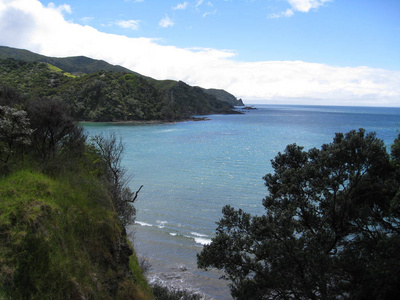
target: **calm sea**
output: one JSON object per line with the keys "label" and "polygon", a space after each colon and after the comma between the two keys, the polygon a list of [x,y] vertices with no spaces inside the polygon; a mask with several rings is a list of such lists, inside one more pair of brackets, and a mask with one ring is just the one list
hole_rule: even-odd
{"label": "calm sea", "polygon": [[137,212],[136,224],[128,228],[139,255],[146,258],[152,266],[148,274],[150,281],[168,284],[180,288],[184,288],[203,294],[205,298],[224,299],[231,299],[226,281],[218,278],[222,275],[215,271],[205,272],[196,268],[196,255],[212,237],[223,206],[228,204],[254,214],[263,214],[262,200],[267,193],[262,177],[266,174],[272,172],[270,161],[280,151],[284,151],[286,145],[293,143],[303,146],[307,149],[331,142],[336,132],[347,132],[352,129],[365,128],[368,132],[373,131],[389,147],[400,131],[400,108],[299,106],[257,105],[257,110],[251,110],[242,115],[211,115],[209,121],[193,122],[193,121],[170,124],[136,125],[88,124],[83,125],[90,135],[102,133],[114,132],[122,137],[125,144],[125,153],[123,164],[132,176],[131,187],[134,192],[140,185],[144,185],[136,204]]}

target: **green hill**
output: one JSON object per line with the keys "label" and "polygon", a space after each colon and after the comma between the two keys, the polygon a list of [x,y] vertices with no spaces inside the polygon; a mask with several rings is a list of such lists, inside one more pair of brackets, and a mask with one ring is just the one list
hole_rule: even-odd
{"label": "green hill", "polygon": [[8,47],[4,46],[0,46],[0,59],[13,58],[17,60],[28,62],[45,62],[55,66],[67,72],[74,74],[92,73],[97,72],[101,70],[107,71],[120,72],[132,73],[139,74],[120,66],[112,65],[102,60],[97,60],[82,56],[70,57],[64,58],[48,57],[43,55],[37,54],[27,50]]}
{"label": "green hill", "polygon": [[224,90],[220,89],[203,89],[205,93],[212,95],[218,99],[222,101],[225,101],[232,105],[237,106],[244,106],[242,99],[239,99],[239,100],[233,95],[229,93]]}
{"label": "green hill", "polygon": [[[4,46],[0,46],[0,59],[4,59],[11,58],[27,62],[46,62],[66,72],[76,75],[95,73],[101,71],[107,71],[121,73],[130,73],[144,78],[152,85],[161,92],[164,92],[168,94],[168,90],[177,83],[177,81],[171,80],[158,80],[145,76],[123,67],[115,65],[113,65],[101,60],[97,60],[82,56],[61,58],[42,56],[44,55],[37,54],[27,50],[13,48]],[[204,92],[214,97],[220,101],[225,101],[234,106],[238,106],[243,105],[243,102],[227,92],[223,90],[213,89],[203,89]],[[219,113],[217,110],[212,113]],[[199,94],[196,91],[195,94]]]}
{"label": "green hill", "polygon": [[60,97],[66,104],[72,108],[76,119],[82,121],[148,121],[152,120],[173,121],[187,119],[194,115],[234,113],[233,106],[226,102],[218,100],[213,96],[206,93],[200,88],[192,87],[181,82],[167,81],[153,81],[133,73],[106,71],[100,71],[79,76],[74,76],[48,63],[38,62],[29,62],[12,59],[2,59],[0,63],[0,84],[4,86],[10,86],[27,97]]}

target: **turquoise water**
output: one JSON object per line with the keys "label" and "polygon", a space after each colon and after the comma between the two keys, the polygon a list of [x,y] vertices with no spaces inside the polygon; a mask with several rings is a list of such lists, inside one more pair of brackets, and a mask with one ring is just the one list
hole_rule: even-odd
{"label": "turquoise water", "polygon": [[226,281],[218,279],[222,273],[201,271],[196,268],[196,255],[212,237],[223,206],[228,204],[254,214],[259,214],[264,211],[261,203],[267,192],[262,177],[272,171],[270,161],[280,151],[284,151],[287,144],[296,143],[307,149],[331,142],[336,132],[345,132],[362,127],[369,131],[374,131],[389,147],[400,131],[400,108],[335,107],[259,105],[257,110],[248,111],[242,115],[209,115],[210,121],[192,122],[183,122],[171,124],[134,125],[86,124],[85,129],[91,134],[114,132],[123,137],[125,145],[125,156],[122,162],[132,176],[131,189],[136,190],[140,185],[144,185],[136,204],[137,212],[136,225],[127,228],[140,256],[147,257],[152,267],[148,275],[151,281],[159,282],[190,289],[215,299],[230,299]]}

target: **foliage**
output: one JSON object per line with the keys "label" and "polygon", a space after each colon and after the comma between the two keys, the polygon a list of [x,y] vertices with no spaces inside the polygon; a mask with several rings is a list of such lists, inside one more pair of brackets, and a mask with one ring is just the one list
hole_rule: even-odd
{"label": "foliage", "polygon": [[143,186],[141,186],[134,194],[127,185],[129,181],[129,177],[126,176],[126,169],[121,166],[121,162],[124,149],[121,137],[118,141],[115,134],[111,134],[108,138],[100,135],[94,136],[92,139],[92,144],[94,147],[96,154],[100,159],[101,163],[102,173],[105,178],[105,182],[108,187],[115,209],[119,216],[124,226],[134,223],[134,218],[136,211],[133,204],[137,198],[138,194]]}
{"label": "foliage", "polygon": [[[105,61],[92,59],[82,56],[62,58],[50,57],[45,56],[34,53],[27,50],[13,48],[4,46],[0,46],[0,59],[4,59],[11,58],[18,60],[29,62],[44,62],[59,68],[60,69],[70,73],[76,73],[80,74],[85,73],[92,73],[97,72],[101,70],[117,72],[131,72],[131,71],[127,69],[120,66],[116,66],[109,64]],[[132,72],[133,73],[137,74],[138,73]]]}
{"label": "foliage", "polygon": [[32,99],[26,102],[26,106],[32,127],[34,130],[31,139],[32,144],[35,155],[39,157],[44,161],[55,158],[56,156],[65,155],[73,156],[82,154],[85,144],[86,138],[81,127],[77,126],[70,114],[68,109],[59,98],[53,98],[51,99]]}
{"label": "foliage", "polygon": [[7,85],[11,87],[21,94],[29,96],[37,96],[41,97],[54,95],[59,87],[74,79],[58,71],[52,71],[50,67],[45,63],[41,63],[35,62],[29,63],[12,59],[6,59],[4,60],[0,60],[0,82],[3,86]]}
{"label": "foliage", "polygon": [[[220,101],[214,96],[197,87],[191,87],[181,82],[169,81],[158,81],[127,70],[123,71],[117,68],[99,68],[104,64],[96,64],[97,61],[82,57],[60,59],[56,61],[74,62],[71,68],[63,69],[61,65],[43,57],[36,59],[29,55],[14,55],[12,53],[5,57],[24,58],[28,61],[21,61],[11,58],[0,60],[0,83],[10,86],[26,96],[33,97],[61,97],[64,103],[73,109],[73,117],[78,120],[89,121],[129,121],[136,120],[143,121],[154,120],[171,121],[187,119],[194,115],[218,113],[232,113],[233,106],[224,101]],[[75,77],[65,71],[81,70],[77,61],[82,61],[82,65],[88,66],[93,64],[93,68],[89,68],[91,73]],[[225,97],[227,93],[216,93]],[[0,56],[3,48],[0,47]]]}
{"label": "foliage", "polygon": [[175,289],[163,286],[156,284],[157,285],[153,285],[153,292],[156,300],[198,300],[202,299],[200,295],[191,293],[187,291],[183,290]]}
{"label": "foliage", "polygon": [[[134,268],[130,262],[136,259],[136,255],[128,241],[123,223],[128,217],[133,218],[134,208],[120,216],[116,206],[115,197],[126,201],[130,195],[123,187],[119,161],[114,159],[113,155],[121,156],[123,148],[118,148],[117,142],[102,140],[105,145],[116,145],[117,153],[112,146],[108,159],[94,145],[87,142],[82,130],[70,117],[67,106],[59,99],[28,99],[20,97],[9,89],[0,94],[0,101],[12,106],[1,106],[1,147],[11,142],[13,151],[6,153],[8,157],[0,171],[0,298],[9,299],[154,299],[151,290],[143,285],[137,285],[137,279],[144,278],[140,269]],[[115,161],[112,171],[120,176],[117,181],[109,174],[107,159]],[[30,143],[22,152],[15,150],[16,144]],[[120,189],[114,191],[115,183]]]}
{"label": "foliage", "polygon": [[233,106],[227,102],[218,100],[212,95],[205,93],[203,89],[199,87],[192,87],[180,81],[165,92],[164,97],[169,106],[165,108],[170,110],[164,113],[174,113],[180,115],[203,115],[219,113],[235,113],[231,110]]}
{"label": "foliage", "polygon": [[244,106],[244,105],[241,99],[238,100],[235,96],[229,93],[224,90],[218,89],[203,89],[204,92],[208,94],[212,95],[218,99],[218,100],[225,101],[232,105],[237,106]]}
{"label": "foliage", "polygon": [[[14,299],[24,298],[37,299],[68,299],[89,298],[104,299],[117,297],[120,287],[119,277],[129,272],[128,260],[132,252],[124,241],[121,227],[105,195],[107,195],[99,183],[89,177],[80,177],[86,181],[76,181],[65,177],[63,181],[52,179],[40,173],[27,171],[19,171],[2,180],[0,184],[1,201],[0,206],[1,251],[0,258],[1,262],[0,283],[3,290]],[[105,199],[99,202],[97,197]],[[131,280],[131,286],[135,281]]]}
{"label": "foliage", "polygon": [[345,134],[336,134],[332,143],[306,151],[294,144],[288,145],[284,153],[279,153],[272,162],[275,173],[264,176],[269,195],[262,201],[266,211],[264,215],[254,216],[228,206],[223,209],[223,218],[219,221],[216,236],[210,245],[206,245],[198,257],[198,266],[204,268],[213,267],[224,270],[227,278],[231,280],[231,292],[236,299],[394,299],[400,297],[400,256],[398,250],[400,246],[399,173],[399,138],[395,141],[390,158],[383,144],[373,133],[366,134],[363,129]]}
{"label": "foliage", "polygon": [[134,248],[131,246],[133,250],[133,255],[130,256],[129,264],[130,268],[135,276],[135,282],[138,288],[137,287],[138,292],[137,293],[138,297],[137,298],[142,300],[153,299],[154,299],[154,297],[152,289],[148,282],[146,277],[145,276],[145,270],[142,269]]}
{"label": "foliage", "polygon": [[29,145],[31,142],[29,138],[33,131],[30,127],[29,121],[27,117],[27,113],[23,110],[19,110],[6,106],[0,106],[0,162],[7,163],[12,153],[17,151],[26,145]]}

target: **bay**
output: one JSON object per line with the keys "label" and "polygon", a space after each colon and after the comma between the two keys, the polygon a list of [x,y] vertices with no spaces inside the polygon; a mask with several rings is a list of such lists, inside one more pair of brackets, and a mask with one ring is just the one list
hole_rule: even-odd
{"label": "bay", "polygon": [[196,255],[212,238],[223,207],[228,204],[254,214],[263,214],[262,199],[268,194],[262,178],[265,174],[272,172],[270,161],[289,144],[295,143],[307,149],[331,142],[336,132],[347,132],[353,129],[364,128],[369,132],[373,131],[389,147],[400,131],[400,108],[351,107],[256,105],[257,110],[250,110],[242,115],[217,115],[209,116],[210,120],[198,122],[191,121],[167,124],[147,124],[137,125],[96,123],[83,125],[89,135],[113,132],[122,137],[125,145],[125,155],[123,159],[123,165],[132,177],[130,185],[135,192],[140,185],[144,186],[135,205],[137,212],[136,224],[128,228],[139,256],[146,257],[152,266],[148,274],[150,281],[187,289],[202,294],[205,298],[224,299],[231,299],[226,281],[218,278],[223,274],[216,271],[199,271],[196,266]]}

